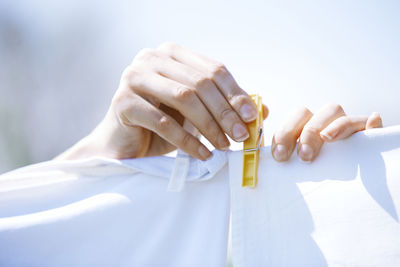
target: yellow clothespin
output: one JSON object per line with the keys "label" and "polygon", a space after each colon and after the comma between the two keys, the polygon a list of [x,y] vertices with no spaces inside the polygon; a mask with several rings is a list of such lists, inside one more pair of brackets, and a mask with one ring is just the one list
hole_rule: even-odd
{"label": "yellow clothespin", "polygon": [[264,146],[263,139],[263,111],[262,100],[261,96],[257,95],[250,95],[250,96],[257,107],[258,113],[256,120],[248,124],[247,124],[250,136],[243,144],[243,170],[242,187],[255,187],[257,183],[257,172],[259,161],[259,153],[260,147]]}

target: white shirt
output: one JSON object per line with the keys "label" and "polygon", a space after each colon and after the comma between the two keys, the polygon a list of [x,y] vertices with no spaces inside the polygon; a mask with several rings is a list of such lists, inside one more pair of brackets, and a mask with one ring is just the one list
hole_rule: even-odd
{"label": "white shirt", "polygon": [[236,167],[242,163],[242,155],[238,153],[231,153],[229,159],[231,189],[233,260],[233,267],[254,266],[361,266],[400,266],[400,126],[383,129],[371,130],[359,133],[341,142],[325,144],[318,158],[311,164],[304,164],[297,158],[292,156],[291,162],[281,163],[274,161],[268,147],[261,150],[261,163],[258,170],[259,175],[258,184],[255,189],[241,188],[241,174]]}
{"label": "white shirt", "polygon": [[216,152],[208,162],[191,159],[184,187],[181,192],[171,192],[167,190],[175,159],[166,157],[142,158],[122,161],[98,158],[76,161],[48,162],[30,166],[0,176],[0,265],[11,266],[220,266],[226,266],[226,258],[230,208],[232,212],[232,254],[234,266],[400,266],[400,226],[398,216],[400,208],[400,126],[357,133],[345,141],[325,145],[318,159],[312,164],[301,163],[295,156],[288,163],[278,163],[271,158],[269,146],[261,149],[258,184],[255,189],[241,188],[242,152]]}
{"label": "white shirt", "polygon": [[65,162],[48,162],[23,168],[0,177],[0,266],[69,266],[182,266],[225,266],[226,262],[229,220],[229,183],[226,165],[226,154],[216,152],[212,160],[205,163],[192,159],[185,187],[182,192],[168,192],[167,187],[174,160],[173,158],[159,157],[120,161],[107,159],[94,159]]}

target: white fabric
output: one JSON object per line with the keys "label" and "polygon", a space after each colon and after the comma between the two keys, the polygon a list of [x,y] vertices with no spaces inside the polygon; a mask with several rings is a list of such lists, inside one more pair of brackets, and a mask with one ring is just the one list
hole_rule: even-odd
{"label": "white fabric", "polygon": [[258,184],[255,189],[241,188],[241,173],[242,157],[241,153],[230,153],[229,163],[231,187],[233,266],[237,267],[260,266],[388,266],[400,266],[400,126],[361,132],[342,142],[325,145],[318,159],[313,164],[304,164],[295,157],[288,163],[279,163],[273,160],[269,148],[262,148]]}
{"label": "white fabric", "polygon": [[[270,266],[400,266],[400,226],[398,218],[400,203],[400,126],[358,133],[346,141],[325,145],[319,158],[312,164],[301,163],[295,156],[288,163],[277,163],[271,158],[269,146],[261,150],[258,185],[255,189],[241,188],[242,152],[213,152],[213,158],[207,162],[191,159],[183,192],[168,192],[167,188],[174,169],[174,158],[156,157],[121,161],[97,158],[79,161],[49,162],[26,167],[0,176],[0,266],[187,266],[225,266],[230,204],[232,212],[232,253],[235,267]],[[226,163],[229,155],[229,171]]]}
{"label": "white fabric", "polygon": [[161,157],[120,161],[104,159],[93,159],[82,161],[60,162],[49,162],[31,166],[0,176],[0,266],[125,266],[214,266],[218,267],[226,265],[229,216],[229,183],[225,166],[227,159],[224,153],[215,152],[213,158],[205,163],[195,160],[191,163],[184,191],[179,193],[166,191],[174,162],[173,158]]}
{"label": "white fabric", "polygon": [[190,164],[190,155],[180,150],[178,150],[174,163],[174,165],[168,186],[168,191],[175,192],[180,192],[183,190],[187,175],[189,170]]}

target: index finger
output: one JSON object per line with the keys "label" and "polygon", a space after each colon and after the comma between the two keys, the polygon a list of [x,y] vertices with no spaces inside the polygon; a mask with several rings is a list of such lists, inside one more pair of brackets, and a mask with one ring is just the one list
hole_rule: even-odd
{"label": "index finger", "polygon": [[244,122],[249,122],[254,120],[257,116],[257,110],[255,105],[247,93],[242,89],[239,86],[225,66],[221,63],[191,51],[173,43],[164,43],[159,49],[163,51],[178,62],[185,64],[205,74],[209,79],[213,81],[216,86],[224,96],[225,98]]}

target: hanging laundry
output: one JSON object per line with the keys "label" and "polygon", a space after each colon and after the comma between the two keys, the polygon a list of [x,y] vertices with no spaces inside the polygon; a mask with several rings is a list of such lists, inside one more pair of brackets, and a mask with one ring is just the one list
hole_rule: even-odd
{"label": "hanging laundry", "polygon": [[213,266],[218,267],[226,265],[229,219],[229,183],[226,165],[227,159],[226,154],[215,151],[212,159],[206,162],[191,159],[185,189],[180,193],[166,191],[174,163],[174,158],[163,157],[143,158],[131,160],[116,160],[96,158],[78,161],[48,162],[26,167],[0,176],[0,266],[35,266],[39,267],[74,266],[155,266],[182,266]]}
{"label": "hanging laundry", "polygon": [[262,266],[364,266],[400,266],[400,126],[381,129],[375,129],[357,133],[350,138],[337,143],[325,144],[318,158],[311,164],[305,164],[294,156],[289,162],[279,163],[272,159],[270,148],[265,147],[261,150],[257,186],[253,188],[242,187],[242,174],[241,169],[243,157],[240,152],[230,153],[229,159],[232,218],[232,247],[233,267]]}
{"label": "hanging laundry", "polygon": [[303,164],[294,155],[289,162],[279,163],[273,160],[268,146],[260,150],[257,185],[253,188],[242,187],[243,151],[229,152],[214,151],[211,159],[205,162],[190,158],[188,169],[184,168],[185,184],[180,192],[168,191],[172,174],[177,171],[174,158],[158,157],[123,160],[97,158],[75,161],[47,162],[26,167],[0,176],[0,266],[226,266],[230,208],[232,215],[232,248],[233,266],[400,266],[400,225],[398,216],[400,212],[400,126],[362,131],[343,141],[325,145],[316,161],[311,164]]}

